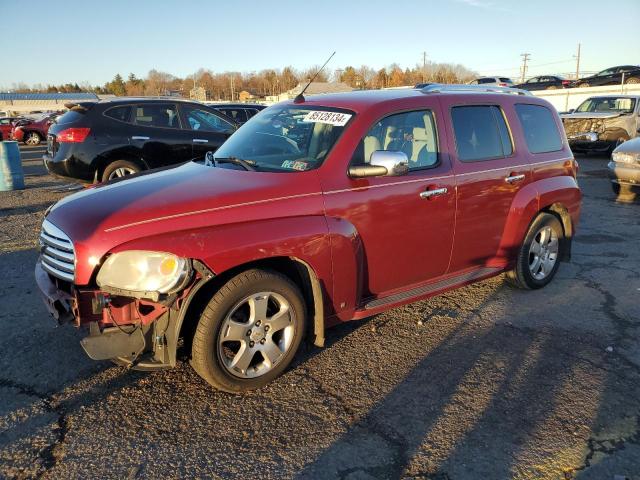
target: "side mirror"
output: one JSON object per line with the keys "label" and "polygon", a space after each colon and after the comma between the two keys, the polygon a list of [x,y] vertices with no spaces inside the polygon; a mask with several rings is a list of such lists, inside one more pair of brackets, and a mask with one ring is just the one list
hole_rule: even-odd
{"label": "side mirror", "polygon": [[404,152],[377,150],[371,156],[370,163],[365,165],[355,166],[349,168],[349,176],[356,178],[382,176],[394,176],[405,175],[408,171],[408,157]]}

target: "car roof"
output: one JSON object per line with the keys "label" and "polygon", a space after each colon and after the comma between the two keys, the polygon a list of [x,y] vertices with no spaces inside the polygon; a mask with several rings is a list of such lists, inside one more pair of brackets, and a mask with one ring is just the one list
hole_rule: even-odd
{"label": "car roof", "polygon": [[[481,89],[469,90],[446,91],[447,85],[442,85],[443,91],[425,92],[421,89],[410,88],[402,89],[374,90],[361,90],[341,93],[312,95],[305,97],[304,103],[296,103],[292,100],[280,103],[281,105],[318,106],[347,109],[361,112],[381,103],[411,98],[424,98],[425,95],[432,96],[449,95],[464,96],[465,99],[498,102],[508,94],[504,93],[482,91]],[[540,99],[529,94],[523,97],[527,102]]]}
{"label": "car roof", "polygon": [[179,97],[163,96],[159,96],[157,97],[119,97],[102,99],[95,103],[106,104],[112,103],[115,104],[122,103],[143,102],[148,103],[146,102],[163,103],[170,102],[191,103],[205,105],[204,103],[189,99]]}
{"label": "car roof", "polygon": [[245,103],[206,103],[206,105],[216,108],[221,108],[225,107],[230,108],[266,108],[266,106],[261,104]]}

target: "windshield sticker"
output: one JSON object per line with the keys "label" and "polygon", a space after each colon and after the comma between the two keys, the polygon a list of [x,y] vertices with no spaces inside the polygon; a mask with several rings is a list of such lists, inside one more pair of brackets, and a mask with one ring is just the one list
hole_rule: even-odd
{"label": "windshield sticker", "polygon": [[215,166],[214,153],[213,151],[207,151],[205,155],[205,160],[204,165],[209,167],[214,166]]}
{"label": "windshield sticker", "polygon": [[308,163],[309,162],[288,160],[283,162],[281,166],[284,168],[292,169],[302,171],[307,170],[309,165]]}
{"label": "windshield sticker", "polygon": [[320,123],[329,124],[335,126],[344,126],[348,122],[352,115],[343,113],[323,111],[311,111],[304,117],[303,122],[314,123]]}

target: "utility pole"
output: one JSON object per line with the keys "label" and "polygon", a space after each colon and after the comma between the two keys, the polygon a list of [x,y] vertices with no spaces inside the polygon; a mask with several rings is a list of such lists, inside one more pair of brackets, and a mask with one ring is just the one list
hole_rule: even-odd
{"label": "utility pole", "polygon": [[523,59],[523,64],[521,68],[521,83],[524,83],[527,70],[527,63],[530,58],[530,54],[528,53],[524,53],[520,55]]}
{"label": "utility pole", "polygon": [[579,42],[578,45],[577,55],[574,55],[574,58],[576,58],[576,74],[575,79],[578,80],[579,78],[580,63],[581,49],[581,45]]}
{"label": "utility pole", "polygon": [[422,83],[425,83],[426,79],[426,59],[427,55],[426,52],[423,52],[423,59],[422,78]]}
{"label": "utility pole", "polygon": [[234,78],[232,73],[230,78],[231,96],[231,102],[235,101],[234,100]]}

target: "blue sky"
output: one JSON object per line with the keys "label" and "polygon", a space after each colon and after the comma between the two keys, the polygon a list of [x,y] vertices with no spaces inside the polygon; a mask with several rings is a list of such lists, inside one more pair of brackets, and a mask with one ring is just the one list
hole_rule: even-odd
{"label": "blue sky", "polygon": [[0,87],[9,88],[17,82],[40,83],[87,82],[101,85],[119,72],[125,77],[130,71],[143,78],[152,67],[184,77],[202,67],[216,71],[255,71],[289,65],[301,69],[322,63],[333,50],[338,52],[327,69],[364,64],[378,68],[397,62],[403,67],[411,67],[422,61],[422,52],[426,51],[430,61],[460,63],[483,74],[498,74],[519,77],[520,53],[531,53],[529,75],[575,71],[575,54],[578,42],[582,44],[581,70],[596,71],[616,64],[640,64],[640,0],[527,1],[469,0],[414,1],[402,0],[317,0],[313,2],[298,0],[243,1],[169,0],[111,0],[107,1],[51,0],[29,0],[27,9],[24,1],[0,0],[0,17],[5,28],[16,29],[5,37],[0,72]]}

